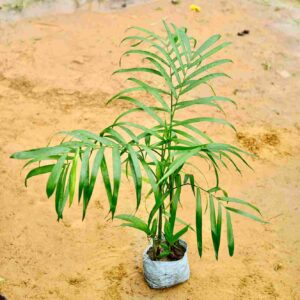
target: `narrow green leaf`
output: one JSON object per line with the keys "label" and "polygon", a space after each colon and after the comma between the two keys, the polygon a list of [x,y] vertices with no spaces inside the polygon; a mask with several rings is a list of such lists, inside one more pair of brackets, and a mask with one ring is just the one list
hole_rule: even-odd
{"label": "narrow green leaf", "polygon": [[[237,157],[248,167],[253,170],[253,169],[248,163],[238,152],[231,149],[229,151],[235,155]],[[248,155],[249,155],[249,153],[242,151],[238,149],[238,151],[239,151]],[[252,154],[251,156],[253,156]]]}
{"label": "narrow green leaf", "polygon": [[139,85],[139,89],[140,88],[154,97],[162,106],[167,112],[170,112],[171,110],[169,106],[162,96],[160,95],[163,94],[169,95],[169,93],[163,90],[155,88],[149,85],[142,81],[135,78],[128,78],[128,80],[133,82]]}
{"label": "narrow green leaf", "polygon": [[212,188],[211,188],[208,190],[206,191],[209,193],[215,193],[221,190],[221,188],[217,186],[216,186]]}
{"label": "narrow green leaf", "polygon": [[77,149],[77,151],[73,160],[71,169],[69,177],[69,207],[72,205],[74,197],[76,184],[77,166],[79,155],[79,149]]}
{"label": "narrow green leaf", "polygon": [[[178,173],[175,178],[175,185],[176,189],[175,193],[172,198],[172,200],[170,204],[170,225],[171,231],[173,234],[175,223],[177,210],[178,202],[180,201],[181,189],[181,177]],[[174,185],[173,178],[173,176],[170,176],[172,182],[170,188],[172,189]]]}
{"label": "narrow green leaf", "polygon": [[171,46],[172,46],[172,50],[173,50],[176,56],[176,58],[179,62],[179,63],[182,68],[183,72],[184,72],[183,62],[180,55],[179,50],[174,40],[174,36],[171,32],[166,22],[164,20],[163,23],[168,35],[168,39]]}
{"label": "narrow green leaf", "polygon": [[222,151],[218,152],[223,156],[227,158],[235,168],[237,172],[239,172],[241,175],[241,171],[233,159],[228,155],[224,152]]}
{"label": "narrow green leaf", "polygon": [[165,46],[165,42],[164,39],[157,34],[147,29],[137,26],[133,26],[129,27],[126,31],[132,29],[134,29],[142,32],[147,34],[154,39],[160,42]]}
{"label": "narrow green leaf", "polygon": [[160,76],[162,76],[162,74],[158,71],[152,68],[140,67],[135,67],[137,68],[134,68],[120,69],[113,72],[113,75],[119,73],[138,72],[144,72],[154,74]]}
{"label": "narrow green leaf", "polygon": [[[221,77],[225,77],[230,78],[230,76],[224,73],[212,73],[195,80],[189,80],[184,82],[184,86],[188,85],[187,86],[184,90],[183,88],[179,94],[180,96],[194,89],[200,85],[201,84],[207,83],[209,81],[215,78]],[[179,88],[181,88],[181,86],[176,87]]]}
{"label": "narrow green leaf", "polygon": [[222,108],[216,103],[213,100],[209,99],[196,99],[194,100],[190,100],[182,102],[179,102],[176,106],[177,109],[181,109],[192,106],[193,108],[196,105],[205,105],[215,107],[222,111]]}
{"label": "narrow green leaf", "polygon": [[226,209],[235,213],[239,214],[243,216],[251,219],[258,222],[266,224],[267,222],[257,217],[256,216],[244,211],[237,209],[231,207],[225,206]]}
{"label": "narrow green leaf", "polygon": [[206,134],[202,131],[198,129],[199,128],[193,126],[189,124],[182,124],[182,126],[194,132],[203,138],[207,141],[209,142],[213,142],[213,140]]}
{"label": "narrow green leaf", "polygon": [[119,148],[115,147],[112,149],[113,169],[113,183],[114,181],[113,187],[112,204],[111,209],[112,217],[114,217],[114,215],[116,208],[118,197],[120,185],[121,177],[121,160]]}
{"label": "narrow green leaf", "polygon": [[121,225],[124,226],[128,226],[133,227],[140,230],[144,232],[148,235],[150,234],[150,233],[149,229],[146,223],[139,218],[135,216],[126,214],[122,214],[120,215],[116,215],[115,217],[116,219],[120,219],[126,221],[130,223],[130,225],[128,224]]}
{"label": "narrow green leaf", "polygon": [[46,191],[47,196],[50,198],[54,191],[56,187],[63,169],[63,168],[67,154],[64,154],[64,155],[60,157],[55,165],[52,170],[47,182]]}
{"label": "narrow green leaf", "polygon": [[157,62],[157,61],[152,58],[148,57],[150,58],[146,58],[146,60],[150,61],[157,69],[161,75],[164,79],[169,88],[171,93],[177,98],[177,94],[171,79],[170,77],[165,70],[161,65],[161,64]]}
{"label": "narrow green leaf", "polygon": [[217,247],[217,260],[218,258],[218,254],[220,245],[221,237],[222,221],[222,206],[220,202],[218,204],[218,214],[216,227],[216,231]]}
{"label": "narrow green leaf", "polygon": [[216,53],[222,49],[228,46],[229,45],[231,45],[231,42],[225,42],[223,43],[209,51],[210,52],[206,52],[203,56],[202,54],[202,60],[204,60],[209,57]]}
{"label": "narrow green leaf", "polygon": [[164,249],[163,251],[159,253],[158,258],[161,259],[168,256],[171,252],[169,249]]}
{"label": "narrow green leaf", "polygon": [[181,48],[181,52],[180,54],[185,57],[186,63],[188,63],[190,58],[189,57],[190,53],[188,51],[183,38],[184,33],[182,34],[181,30],[178,28],[173,24],[171,24],[173,28],[174,32],[175,36],[176,34],[176,38],[178,41],[178,50],[180,46]]}
{"label": "narrow green leaf", "polygon": [[69,147],[61,146],[57,146],[53,147],[49,147],[39,148],[23,151],[12,154],[10,157],[16,159],[33,159],[37,157],[39,157],[40,160],[42,160],[42,157],[47,157],[55,155],[62,155],[67,153],[71,150]]}
{"label": "narrow green leaf", "polygon": [[118,127],[127,133],[128,135],[132,140],[132,141],[128,142],[128,144],[132,144],[130,143],[133,142],[133,141],[138,144],[139,144],[139,140],[137,136],[134,134],[132,130],[125,126],[119,125]]}
{"label": "narrow green leaf", "polygon": [[30,178],[38,175],[45,174],[51,172],[53,168],[56,165],[52,164],[51,165],[47,165],[35,168],[30,171],[27,175],[25,179],[25,185],[27,188],[27,182]]}
{"label": "narrow green leaf", "polygon": [[182,49],[184,49],[184,51],[187,55],[187,63],[190,59],[191,53],[191,49],[189,37],[188,37],[184,28],[176,28],[176,27],[173,23],[172,25],[173,27],[176,31],[178,35],[181,45]]}
{"label": "narrow green leaf", "polygon": [[[189,229],[195,232],[194,228],[189,224],[185,221],[180,218],[176,217],[175,221],[176,219],[176,223],[177,222],[183,225],[188,226],[189,226]],[[169,212],[165,211],[163,211],[163,214],[168,217],[170,218],[170,216],[171,216]]]}
{"label": "narrow green leaf", "polygon": [[64,181],[64,186],[65,184],[64,190],[64,194],[61,202],[60,203],[60,209],[59,207],[61,214],[61,218],[63,218],[63,213],[65,206],[66,203],[68,199],[69,195],[69,191],[68,184],[66,184],[67,177],[69,166],[69,164],[66,169],[66,171]]}
{"label": "narrow green leaf", "polygon": [[214,170],[216,182],[215,186],[218,187],[219,185],[219,176],[218,172],[219,168],[218,165],[212,155],[208,152],[206,152],[207,156],[209,157],[210,161],[212,164],[212,166]]}
{"label": "narrow green leaf", "polygon": [[147,176],[151,185],[155,198],[156,203],[160,203],[160,197],[158,188],[158,184],[156,182],[156,178],[153,172],[145,160],[142,159],[141,162],[147,174]]}
{"label": "narrow green leaf", "polygon": [[127,142],[120,133],[119,133],[112,128],[116,126],[111,126],[102,131],[103,134],[106,134],[106,136],[116,141],[117,143],[118,144],[113,147],[118,147],[120,143],[122,146],[126,146]]}
{"label": "narrow green leaf", "polygon": [[[55,206],[58,218],[58,221],[63,218],[62,211],[63,213],[64,204],[66,199],[68,195],[69,194],[65,195],[65,187],[67,172],[68,168],[64,167],[60,175],[57,185],[55,199]],[[68,190],[66,188],[66,190],[68,194]]]}
{"label": "narrow green leaf", "polygon": [[[43,161],[57,161],[60,157],[60,155],[52,155],[54,156],[44,157],[46,156],[37,157],[33,159],[31,159],[24,164],[22,168],[22,170],[26,168],[28,166],[32,164],[37,162],[41,163]],[[74,157],[70,155],[66,157],[66,160],[72,160]]]}
{"label": "narrow green leaf", "polygon": [[209,195],[209,200],[210,214],[211,232],[212,239],[214,248],[215,254],[216,259],[218,259],[219,244],[218,241],[217,225],[216,218],[215,210],[213,197],[210,193]]}
{"label": "narrow green leaf", "polygon": [[190,140],[194,143],[199,143],[199,140],[195,137],[185,131],[177,129],[174,129],[173,127],[173,131],[177,134],[189,139]]}
{"label": "narrow green leaf", "polygon": [[194,149],[178,157],[172,162],[164,175],[161,179],[158,184],[159,184],[168,177],[172,174],[180,167],[191,157],[195,155],[199,150],[200,149]]}
{"label": "narrow green leaf", "polygon": [[78,198],[78,202],[80,202],[83,191],[86,185],[87,186],[89,182],[89,160],[91,152],[91,150],[90,148],[86,148],[83,153],[81,160],[81,168],[79,180],[79,187]]}
{"label": "narrow green leaf", "polygon": [[[74,130],[72,131],[63,131],[59,133],[61,134],[65,134],[69,136],[74,137],[81,140],[85,141],[85,143],[78,143],[73,146],[78,145],[79,147],[86,146],[92,148],[96,147],[95,142],[98,142],[104,145],[111,146],[115,145],[115,143],[104,137],[98,135],[94,133],[90,132],[86,130]],[[65,145],[69,143],[67,143],[62,144]],[[75,141],[71,142],[74,143],[74,142]]]}
{"label": "narrow green leaf", "polygon": [[136,211],[139,207],[141,199],[142,183],[142,175],[137,156],[135,152],[132,148],[128,143],[127,147],[129,154],[129,160],[131,171],[133,175],[134,185],[135,183],[136,201],[137,199]]}
{"label": "narrow green leaf", "polygon": [[122,118],[130,114],[137,112],[142,111],[142,109],[138,107],[136,108],[129,109],[120,114],[114,121],[113,125],[114,125]]}
{"label": "narrow green leaf", "polygon": [[202,241],[202,206],[201,193],[199,188],[197,188],[196,195],[196,229],[197,241],[198,253],[201,258],[202,255],[202,248],[203,250]]}
{"label": "narrow green leaf", "polygon": [[180,84],[182,80],[181,79],[176,66],[173,60],[167,51],[163,48],[157,45],[152,46],[157,49],[164,55],[167,60],[169,65],[167,66],[172,70],[172,74],[174,74],[178,83],[179,84]]}
{"label": "narrow green leaf", "polygon": [[157,165],[158,163],[157,157],[156,157],[154,152],[148,147],[145,145],[140,145],[140,148],[144,150],[145,150],[145,151],[152,160],[154,165]]}
{"label": "narrow green leaf", "polygon": [[125,96],[121,96],[117,99],[122,99],[127,101],[131,103],[132,103],[140,108],[154,119],[161,124],[163,124],[163,120],[156,114],[154,110],[150,109],[152,108],[148,106],[143,104],[143,103],[131,97]]}
{"label": "narrow green leaf", "polygon": [[106,104],[110,104],[109,103],[123,95],[129,94],[130,93],[144,90],[144,88],[140,86],[136,87],[134,87],[125,89],[120,92],[116,94],[112,97],[107,100]]}
{"label": "narrow green leaf", "polygon": [[156,213],[159,209],[159,208],[163,206],[164,201],[169,195],[169,191],[163,195],[160,193],[158,193],[158,197],[157,195],[155,199],[155,204],[150,213],[148,219],[148,225],[150,225],[153,218]]}
{"label": "narrow green leaf", "polygon": [[192,100],[188,100],[182,101],[177,103],[176,107],[179,109],[191,106],[198,105],[196,104],[203,105],[208,105],[213,104],[216,106],[215,100],[216,101],[220,101],[229,102],[235,104],[236,104],[233,100],[225,97],[214,96],[210,96],[210,97],[197,98]]}
{"label": "narrow green leaf", "polygon": [[218,200],[229,202],[237,203],[248,206],[249,207],[250,207],[256,211],[261,215],[261,213],[259,209],[255,206],[248,202],[241,199],[230,197],[218,197]]}
{"label": "narrow green leaf", "polygon": [[173,243],[174,243],[179,240],[182,235],[183,235],[188,231],[189,227],[190,226],[187,226],[185,227],[176,233],[173,237]]}
{"label": "narrow green leaf", "polygon": [[112,209],[113,204],[112,199],[112,191],[109,174],[105,157],[104,155],[100,166],[103,180],[104,184],[108,199],[110,206],[110,212]]}
{"label": "narrow green leaf", "polygon": [[120,122],[116,124],[113,126],[123,125],[133,127],[141,130],[142,132],[143,130],[143,135],[145,132],[154,136],[161,140],[163,140],[163,137],[159,135],[156,131],[148,128],[144,126],[140,125],[136,123],[130,122]]}
{"label": "narrow green leaf", "polygon": [[153,41],[153,38],[139,36],[137,35],[133,36],[128,36],[123,39],[120,44],[121,44],[126,41],[138,41],[130,46],[133,47],[135,47],[139,45],[144,42],[149,43],[147,44],[153,45],[158,44]]}
{"label": "narrow green leaf", "polygon": [[214,67],[227,63],[231,63],[233,61],[229,59],[220,59],[222,60],[217,60],[213,62],[203,66],[200,68],[198,68],[184,79],[187,80],[187,81],[204,72]]}
{"label": "narrow green leaf", "polygon": [[232,256],[233,256],[234,252],[234,238],[232,225],[230,213],[227,210],[226,212],[227,230],[227,239],[229,255]]}
{"label": "narrow green leaf", "polygon": [[195,195],[195,182],[194,175],[190,174],[189,178],[190,180],[191,188],[194,195]]}
{"label": "narrow green leaf", "polygon": [[88,185],[86,181],[86,185],[84,189],[84,193],[83,210],[83,215],[82,219],[84,219],[86,214],[86,210],[89,202],[92,195],[97,177],[100,170],[100,166],[104,155],[104,148],[100,148],[97,152],[95,156],[91,172],[90,181]]}
{"label": "narrow green leaf", "polygon": [[175,125],[173,126],[181,126],[196,123],[205,122],[209,122],[222,124],[230,127],[236,131],[235,127],[230,123],[227,121],[223,119],[207,117],[202,117],[198,118],[195,118],[187,119],[183,121],[180,121],[174,120]]}
{"label": "narrow green leaf", "polygon": [[196,57],[212,45],[218,41],[221,37],[221,35],[217,34],[212,36],[208,39],[201,45],[200,46],[195,52],[193,56],[194,59]]}
{"label": "narrow green leaf", "polygon": [[121,60],[123,56],[133,54],[138,54],[142,55],[146,57],[152,57],[152,58],[157,60],[164,64],[164,65],[169,66],[167,62],[162,58],[158,55],[152,52],[144,50],[132,49],[125,52],[120,59],[119,65],[121,65]]}
{"label": "narrow green leaf", "polygon": [[164,235],[167,242],[172,245],[173,243],[173,232],[172,232],[170,224],[168,220],[165,220],[164,227]]}

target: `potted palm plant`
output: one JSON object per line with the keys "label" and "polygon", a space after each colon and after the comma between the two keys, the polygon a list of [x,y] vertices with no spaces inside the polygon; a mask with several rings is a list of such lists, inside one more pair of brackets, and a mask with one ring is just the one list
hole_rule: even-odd
{"label": "potted palm plant", "polygon": [[[249,166],[243,156],[248,153],[232,145],[216,142],[198,126],[203,122],[218,123],[234,129],[233,125],[226,120],[207,116],[200,116],[196,118],[178,118],[178,113],[189,107],[209,106],[223,112],[221,103],[236,103],[231,99],[216,95],[210,81],[218,77],[230,77],[224,73],[207,71],[231,61],[229,58],[206,62],[216,53],[231,43],[225,42],[216,45],[222,36],[215,34],[198,47],[197,40],[187,33],[187,29],[163,22],[164,37],[141,27],[131,27],[136,32],[122,40],[129,43],[131,48],[121,56],[136,55],[143,58],[141,66],[130,68],[121,68],[113,73],[125,73],[140,74],[139,78],[132,76],[128,78],[131,86],[114,95],[108,102],[125,101],[131,104],[131,108],[120,114],[112,124],[97,134],[84,130],[61,132],[64,136],[60,144],[14,153],[11,158],[27,160],[26,166],[38,164],[28,172],[25,181],[26,186],[29,178],[44,174],[49,175],[46,187],[47,197],[55,196],[55,206],[58,220],[62,219],[66,203],[72,204],[76,188],[78,192],[78,202],[82,200],[83,220],[95,187],[97,176],[101,175],[109,202],[111,218],[126,221],[122,225],[134,228],[143,232],[152,241],[143,256],[145,278],[150,286],[154,288],[168,287],[189,279],[189,269],[187,257],[187,245],[181,238],[189,229],[196,233],[198,252],[202,256],[202,230],[203,202],[209,212],[210,220],[211,234],[216,260],[218,257],[223,220],[223,214],[226,221],[228,250],[231,257],[234,253],[234,240],[231,215],[238,214],[256,221],[265,222],[255,214],[261,214],[257,207],[243,200],[232,197],[220,186],[219,175],[221,166],[228,168],[232,166],[236,171],[240,172],[237,160]],[[140,208],[142,198],[151,199],[146,201],[153,203],[146,221],[130,214],[116,214],[122,171],[132,180],[135,188],[136,210]],[[178,217],[177,212],[180,205],[185,205],[181,195],[185,187],[191,188],[195,198],[195,228]],[[216,179],[209,188],[198,178],[204,163],[208,163]],[[127,120],[127,116],[142,112],[153,121],[150,127],[139,123]],[[189,98],[190,93],[203,85],[209,86],[213,94],[203,97]],[[141,79],[146,73],[154,78],[160,85],[152,85]],[[152,97],[156,104],[150,105],[141,99],[146,94]],[[253,210],[254,214],[235,206],[237,205]],[[112,175],[109,171],[108,160],[112,161]],[[186,171],[187,164],[194,167],[193,171]],[[145,185],[148,189],[147,194],[142,195]]]}

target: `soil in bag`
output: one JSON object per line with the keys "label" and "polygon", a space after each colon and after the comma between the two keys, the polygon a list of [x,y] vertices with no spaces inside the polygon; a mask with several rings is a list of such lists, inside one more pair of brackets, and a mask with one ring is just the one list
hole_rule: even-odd
{"label": "soil in bag", "polygon": [[147,253],[151,260],[162,261],[174,261],[182,259],[183,255],[184,256],[186,249],[186,248],[178,243],[177,244],[171,247],[171,250],[169,255],[159,258],[160,254],[163,253],[164,249],[162,247],[158,248],[157,252],[156,259],[154,259],[154,248],[152,247],[151,246],[147,252]]}

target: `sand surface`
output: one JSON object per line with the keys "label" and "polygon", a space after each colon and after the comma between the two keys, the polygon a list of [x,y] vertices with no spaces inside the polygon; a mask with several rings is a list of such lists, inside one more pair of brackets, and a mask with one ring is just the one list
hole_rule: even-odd
{"label": "sand surface", "polygon": [[[1,23],[0,30],[0,173],[1,178],[0,191],[1,204],[0,215],[0,278],[0,292],[10,300],[39,299],[241,299],[300,299],[300,232],[299,228],[300,168],[300,107],[299,103],[300,87],[300,11],[297,2],[225,0],[196,2],[203,8],[199,14],[189,10],[190,1],[182,1],[177,7],[166,1],[159,1],[110,13],[85,12],[28,19],[13,23]],[[81,223],[81,208],[76,205],[65,211],[64,221],[57,224],[53,199],[47,199],[44,193],[46,178],[32,179],[27,190],[23,184],[24,173],[20,175],[21,162],[9,159],[9,155],[16,151],[45,145],[51,136],[59,130],[86,129],[96,132],[108,124],[127,106],[121,103],[106,107],[105,102],[109,96],[126,85],[123,76],[109,76],[118,66],[118,59],[125,46],[118,47],[125,29],[131,25],[139,25],[161,32],[161,18],[190,28],[191,33],[202,41],[214,33],[221,33],[225,40],[233,41],[233,46],[225,50],[223,56],[233,59],[235,63],[225,68],[234,80],[220,80],[216,86],[218,94],[231,97],[238,101],[240,108],[226,107],[228,118],[237,126],[238,135],[220,125],[213,128],[215,140],[232,143],[256,153],[259,157],[250,160],[255,172],[245,169],[243,177],[233,172],[224,171],[222,183],[234,195],[246,199],[259,206],[269,224],[264,225],[236,216],[233,222],[236,240],[236,253],[232,259],[227,254],[225,234],[222,241],[219,262],[215,261],[207,221],[204,228],[205,244],[203,259],[198,257],[194,232],[189,232],[185,238],[189,245],[191,277],[187,283],[164,291],[151,290],[143,281],[141,255],[148,242],[142,234],[131,229],[119,228],[118,223],[105,220],[108,208],[102,184],[98,183],[98,189],[90,205],[86,221]],[[118,212],[134,212],[133,188],[124,181]],[[193,223],[194,198],[186,191],[180,216]],[[206,109],[187,110],[188,117],[206,115]],[[237,32],[249,29],[251,34],[241,37],[237,36]],[[139,215],[147,216],[143,209]],[[136,116],[143,121],[143,115]]]}

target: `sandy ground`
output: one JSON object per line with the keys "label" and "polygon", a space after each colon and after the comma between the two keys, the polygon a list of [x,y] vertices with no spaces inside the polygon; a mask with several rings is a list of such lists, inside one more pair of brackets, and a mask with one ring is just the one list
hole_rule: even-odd
{"label": "sandy ground", "polygon": [[[299,194],[300,182],[300,107],[299,103],[300,85],[300,46],[299,7],[296,2],[248,1],[244,0],[226,1],[199,1],[202,8],[200,14],[188,10],[189,1],[183,1],[177,6],[161,1],[110,13],[79,12],[71,15],[50,16],[1,25],[0,30],[0,153],[1,199],[0,222],[0,277],[6,279],[0,283],[0,293],[13,300],[24,299],[238,299],[300,299],[300,265]],[[122,104],[106,107],[104,100],[126,84],[122,76],[113,78],[109,75],[117,66],[119,57],[124,47],[119,47],[119,42],[124,35],[124,29],[131,25],[142,25],[158,31],[162,30],[161,18],[189,27],[197,38],[204,40],[211,34],[220,33],[234,44],[223,54],[236,62],[226,68],[234,80],[219,81],[217,88],[218,94],[232,97],[239,102],[239,110],[227,107],[227,116],[238,128],[238,135],[218,125],[214,130],[216,140],[231,142],[257,153],[258,157],[251,162],[256,172],[245,170],[243,177],[231,172],[225,172],[222,180],[225,186],[232,194],[249,200],[260,207],[269,224],[263,225],[235,216],[236,255],[232,258],[227,256],[226,239],[222,240],[220,261],[214,260],[207,222],[204,229],[205,246],[203,259],[198,258],[194,233],[188,233],[185,238],[188,242],[191,277],[187,283],[164,291],[151,290],[143,281],[141,255],[147,243],[143,235],[133,230],[122,228],[104,219],[108,208],[101,183],[89,209],[86,221],[81,223],[81,208],[75,206],[66,210],[63,222],[56,222],[53,199],[48,200],[44,194],[45,178],[35,179],[25,190],[20,174],[21,162],[9,160],[9,155],[16,151],[45,145],[54,132],[64,129],[87,129],[97,132],[112,121],[126,106]],[[133,187],[124,183],[118,212],[134,212]],[[194,199],[186,192],[180,216],[193,223]],[[188,110],[188,116],[198,116],[206,111]],[[237,32],[246,29],[251,30],[249,35],[238,37]]]}

